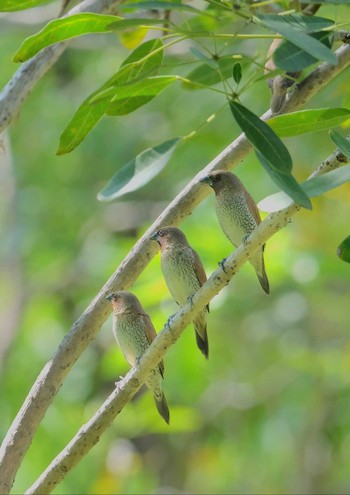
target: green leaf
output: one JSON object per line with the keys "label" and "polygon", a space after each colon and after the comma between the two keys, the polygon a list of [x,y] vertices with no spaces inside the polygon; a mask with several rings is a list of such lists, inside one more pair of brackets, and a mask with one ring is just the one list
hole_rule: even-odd
{"label": "green leaf", "polygon": [[27,38],[22,44],[14,56],[14,62],[23,62],[32,57],[42,49],[53,44],[85,34],[92,33],[110,32],[111,30],[109,26],[119,18],[115,16],[89,13],[82,13],[54,20],[50,22],[40,31],[36,34]]}
{"label": "green leaf", "polygon": [[202,64],[189,73],[186,77],[186,81],[182,83],[184,88],[192,90],[203,89],[202,85],[203,86],[212,86],[230,77],[232,73],[232,65],[233,61],[231,57],[229,58],[223,58],[218,60],[215,64],[216,67],[209,66],[207,63]]}
{"label": "green leaf", "polygon": [[331,129],[330,133],[330,137],[333,142],[338,148],[341,153],[349,159],[350,159],[350,144],[349,140],[344,137],[336,131]]}
{"label": "green leaf", "polygon": [[54,0],[0,0],[0,12],[6,12],[23,10],[32,8],[52,1]]}
{"label": "green leaf", "polygon": [[112,116],[118,116],[128,114],[146,104],[153,99],[159,94],[168,86],[173,82],[178,79],[178,76],[169,75],[171,76],[156,76],[142,79],[139,81],[125,85],[120,85],[111,87],[98,94],[92,98],[91,103],[99,102],[103,99],[107,99],[109,102],[109,106],[107,107],[106,114]]}
{"label": "green leaf", "polygon": [[[303,191],[310,197],[314,197],[319,196],[350,181],[350,164],[342,167],[322,175],[311,178],[300,184]],[[258,206],[262,211],[273,212],[288,206],[293,202],[290,197],[282,192],[278,192],[263,199]]]}
{"label": "green leaf", "polygon": [[234,81],[238,84],[240,83],[242,76],[242,68],[241,64],[237,62],[238,63],[235,63],[232,69],[232,74]]}
{"label": "green leaf", "polygon": [[[303,50],[303,49],[288,41],[284,41],[275,51],[273,55],[273,59],[276,66],[277,67],[285,71],[292,72],[297,72],[319,61],[314,57]],[[318,40],[330,49],[332,45],[334,36],[332,33],[324,31],[315,33],[311,33],[310,36]]]}
{"label": "green leaf", "polygon": [[272,118],[268,121],[268,125],[280,136],[287,137],[293,136],[310,132],[319,131],[338,126],[350,118],[350,110],[343,108],[326,108],[322,109],[318,109],[304,110],[281,115]]}
{"label": "green leaf", "polygon": [[290,172],[282,170],[273,168],[266,157],[262,155],[259,151],[255,150],[258,158],[263,167],[268,174],[275,183],[292,199],[295,203],[308,209],[312,209],[312,205],[310,200],[307,194],[303,190],[292,174]]}
{"label": "green leaf", "polygon": [[350,236],[348,236],[348,237],[344,239],[338,247],[337,249],[337,253],[339,257],[339,258],[348,263],[350,263]]}
{"label": "green leaf", "polygon": [[91,106],[91,100],[104,89],[108,88],[111,84],[123,84],[142,77],[158,70],[162,62],[163,54],[163,45],[160,39],[154,39],[146,42],[138,47],[124,60],[119,71],[108,80],[103,86],[93,93],[84,101],[68,124],[60,138],[59,148],[56,153],[59,155],[67,153],[75,149],[95,126],[103,116],[107,109],[109,104],[109,100],[103,100]]}
{"label": "green leaf", "polygon": [[175,138],[153,148],[150,148],[144,151],[131,161],[120,169],[112,178],[103,190],[99,192],[97,198],[101,201],[110,201],[120,197],[125,194],[132,192],[140,188],[149,182],[157,175],[158,175],[168,162],[177,146],[183,138]]}
{"label": "green leaf", "polygon": [[312,205],[308,197],[302,190],[300,186],[291,173],[292,165],[292,160],[288,151],[283,143],[267,124],[260,119],[253,113],[242,105],[232,101],[230,107],[234,117],[242,130],[254,146],[259,161],[275,183],[299,204],[304,207],[311,209]]}
{"label": "green leaf", "polygon": [[271,128],[263,121],[252,112],[242,105],[236,102],[232,101],[230,103],[230,108],[233,115],[239,126],[253,145],[268,161],[271,165],[271,167],[277,170],[284,170],[290,172],[292,168],[292,159],[287,149],[283,143]]}
{"label": "green leaf", "polygon": [[324,18],[314,17],[298,14],[279,15],[275,14],[265,15],[261,14],[254,17],[254,21],[264,26],[269,29],[277,32],[281,34],[292,43],[318,60],[324,60],[332,64],[337,64],[338,62],[334,53],[318,40],[306,34],[316,32],[333,25],[333,21]]}
{"label": "green leaf", "polygon": [[113,23],[109,26],[110,29],[117,32],[135,28],[140,27],[151,27],[158,24],[164,25],[164,19],[159,19],[137,18],[129,18],[127,19],[121,19],[120,21]]}
{"label": "green leaf", "polygon": [[214,15],[209,13],[205,11],[200,10],[193,7],[184,3],[178,2],[176,1],[172,2],[153,0],[148,0],[146,1],[129,3],[127,4],[122,4],[117,7],[121,10],[128,10],[133,9],[143,10],[141,9],[150,10],[178,10],[191,12],[209,16],[214,18]]}

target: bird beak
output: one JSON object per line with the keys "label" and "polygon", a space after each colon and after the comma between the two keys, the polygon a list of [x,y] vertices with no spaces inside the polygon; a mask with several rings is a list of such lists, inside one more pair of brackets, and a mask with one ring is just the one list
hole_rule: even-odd
{"label": "bird beak", "polygon": [[111,302],[113,297],[113,294],[109,294],[109,295],[105,297],[105,299]]}
{"label": "bird beak", "polygon": [[154,232],[150,237],[150,240],[157,241],[158,235],[158,231]]}
{"label": "bird beak", "polygon": [[200,182],[208,185],[211,187],[213,186],[213,182],[211,177],[210,176],[206,176],[201,179],[200,178]]}

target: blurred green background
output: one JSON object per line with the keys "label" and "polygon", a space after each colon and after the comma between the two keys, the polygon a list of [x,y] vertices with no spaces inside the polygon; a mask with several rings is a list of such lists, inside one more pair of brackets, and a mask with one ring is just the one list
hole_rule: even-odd
{"label": "blurred green background", "polygon": [[[268,242],[265,259],[271,287],[271,296],[263,294],[252,268],[246,264],[224,291],[212,301],[209,321],[210,359],[207,363],[196,349],[193,330],[190,326],[166,355],[164,389],[171,411],[171,424],[168,428],[158,415],[150,394],[141,392],[122,412],[97,446],[66,478],[54,493],[60,494],[229,493],[350,493],[350,340],[350,266],[337,258],[336,247],[350,232],[350,184],[313,201],[314,211],[301,211],[289,226]],[[97,202],[96,195],[117,168],[148,147],[195,130],[224,103],[224,96],[206,91],[182,91],[178,85],[168,89],[150,104],[123,118],[105,118],[79,148],[67,156],[55,157],[60,134],[82,100],[112,74],[129,52],[114,35],[79,38],[34,89],[11,128],[12,164],[1,165],[0,210],[2,223],[0,301],[2,330],[0,340],[1,380],[0,437],[7,430],[43,365],[48,361],[67,331],[144,231],[191,178],[239,134],[228,108],[176,152],[168,166],[146,187],[111,204]],[[109,318],[95,341],[74,366],[38,431],[17,476],[13,493],[23,493],[113,390],[115,380],[129,370],[113,339]],[[231,247],[217,224],[212,194],[181,224],[192,246],[200,253],[208,275],[217,267],[217,262],[230,253]],[[11,58],[23,39],[38,30],[46,20],[56,15],[59,7],[54,3],[34,11],[0,16],[1,88],[17,69]],[[162,278],[158,254],[132,288],[142,302],[158,331],[175,308]],[[295,175],[303,181],[334,149],[326,131],[286,140],[295,164]],[[235,170],[257,201],[277,190],[252,155]],[[308,107],[346,106],[350,104],[349,69],[313,99]],[[242,101],[259,115],[267,109],[270,95],[264,81],[243,95]],[[262,57],[270,43],[261,40],[236,46],[247,53]],[[321,15],[349,16],[349,8],[323,8]],[[189,52],[186,44],[181,55]]]}

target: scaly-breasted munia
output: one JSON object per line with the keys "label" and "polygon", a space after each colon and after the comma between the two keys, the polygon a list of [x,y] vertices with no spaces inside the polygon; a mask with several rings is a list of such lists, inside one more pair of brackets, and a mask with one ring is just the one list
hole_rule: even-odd
{"label": "scaly-breasted munia", "polygon": [[[194,295],[207,279],[206,274],[201,261],[197,253],[188,243],[186,237],[180,229],[173,227],[163,227],[152,235],[151,239],[157,241],[160,247],[161,255],[161,265],[163,274],[170,293],[179,306],[183,306]],[[195,330],[197,345],[206,358],[208,358],[209,350],[206,321],[209,305],[196,316],[193,322]]]}
{"label": "scaly-breasted munia", "polygon": [[[156,333],[150,318],[145,312],[137,297],[129,292],[121,291],[110,294],[107,298],[111,303],[113,308],[113,332],[119,347],[128,363],[132,366],[134,366],[156,337]],[[162,388],[162,380],[164,372],[164,364],[162,360],[156,369],[152,371],[145,382],[148,388],[153,394],[156,406],[159,413],[168,424],[170,419],[169,409]]]}
{"label": "scaly-breasted munia", "polygon": [[[214,189],[216,197],[216,211],[219,222],[223,231],[232,244],[236,247],[246,240],[245,239],[261,222],[259,211],[253,199],[237,176],[227,171],[220,170],[211,173],[199,181],[207,184]],[[263,253],[264,246],[255,252],[249,260],[255,270],[262,288],[269,295],[269,282],[265,270]]]}

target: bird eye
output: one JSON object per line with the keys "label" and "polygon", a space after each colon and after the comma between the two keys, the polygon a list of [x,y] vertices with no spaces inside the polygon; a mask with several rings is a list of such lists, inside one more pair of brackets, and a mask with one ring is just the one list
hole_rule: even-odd
{"label": "bird eye", "polygon": [[162,229],[158,231],[158,236],[163,237],[165,233],[166,232]]}
{"label": "bird eye", "polygon": [[220,181],[222,177],[221,174],[218,174],[214,176],[214,182],[218,182]]}

